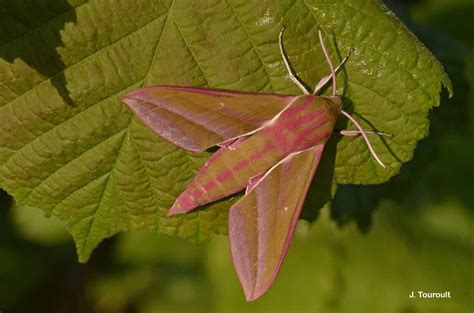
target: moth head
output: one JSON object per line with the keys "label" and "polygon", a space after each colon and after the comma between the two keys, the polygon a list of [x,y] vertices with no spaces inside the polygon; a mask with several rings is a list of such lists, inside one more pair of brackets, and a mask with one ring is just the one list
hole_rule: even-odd
{"label": "moth head", "polygon": [[338,96],[326,96],[323,98],[326,98],[331,103],[331,107],[333,111],[336,116],[340,115],[343,108],[343,106],[341,98]]}

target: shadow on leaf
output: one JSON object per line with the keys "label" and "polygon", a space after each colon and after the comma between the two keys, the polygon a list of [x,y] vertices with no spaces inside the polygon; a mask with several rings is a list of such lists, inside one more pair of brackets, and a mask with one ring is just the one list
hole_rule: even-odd
{"label": "shadow on leaf", "polygon": [[474,171],[471,163],[474,158],[474,149],[470,143],[473,132],[473,124],[469,117],[473,114],[469,111],[473,104],[471,84],[466,74],[469,70],[469,61],[472,56],[472,51],[450,38],[429,28],[418,26],[411,21],[403,21],[411,25],[417,35],[436,55],[445,67],[448,74],[453,81],[455,95],[452,99],[448,99],[447,94],[443,94],[440,107],[430,113],[430,136],[419,143],[415,151],[413,159],[402,167],[400,173],[388,182],[377,186],[363,186],[345,185],[339,186],[332,207],[331,216],[340,227],[354,221],[362,232],[369,231],[373,215],[382,200],[388,199],[399,205],[404,211],[412,213],[423,209],[427,203],[442,203],[446,201],[454,201],[460,203],[470,214],[474,213],[474,198],[472,194],[470,182],[474,176]]}
{"label": "shadow on leaf", "polygon": [[74,9],[67,1],[61,0],[47,0],[43,1],[27,0],[7,0],[2,6],[0,10],[0,57],[11,63],[19,58],[33,68],[41,75],[51,80],[52,84],[57,90],[66,103],[70,105],[74,104],[70,96],[63,71],[66,67],[57,51],[58,47],[63,46],[61,39],[61,31],[66,23],[75,23],[76,19],[76,15]]}

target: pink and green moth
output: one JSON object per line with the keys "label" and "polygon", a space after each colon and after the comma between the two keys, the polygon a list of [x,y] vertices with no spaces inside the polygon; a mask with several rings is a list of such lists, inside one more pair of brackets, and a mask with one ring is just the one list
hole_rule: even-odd
{"label": "pink and green moth", "polygon": [[[254,93],[194,87],[160,86],[142,88],[128,94],[122,99],[130,108],[152,131],[175,145],[192,152],[201,152],[215,145],[220,147],[200,170],[168,211],[167,216],[185,213],[203,205],[237,193],[245,189],[245,195],[230,208],[228,220],[229,240],[234,266],[247,300],[252,302],[266,292],[273,282],[280,268],[289,247],[309,186],[318,167],[325,144],[333,133],[336,120],[341,113],[351,120],[358,131],[340,131],[344,135],[362,135],[376,161],[383,166],[369,142],[366,133],[356,121],[342,109],[341,99],[336,94],[336,72],[345,62],[349,55],[334,69],[319,31],[321,46],[331,72],[319,82],[311,94],[294,74],[285,55],[282,40],[284,27],[279,35],[279,48],[290,79],[301,89],[304,95],[295,96],[265,93]],[[318,92],[332,79],[332,96],[317,96]]]}

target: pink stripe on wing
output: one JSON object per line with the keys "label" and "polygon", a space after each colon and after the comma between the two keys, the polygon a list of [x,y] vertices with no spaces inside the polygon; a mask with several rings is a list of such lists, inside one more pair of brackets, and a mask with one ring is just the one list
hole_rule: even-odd
{"label": "pink stripe on wing", "polygon": [[260,158],[263,154],[263,152],[259,150],[256,151],[251,155],[250,160],[253,161],[254,161]]}
{"label": "pink stripe on wing", "polygon": [[287,115],[291,115],[296,114],[303,111],[308,108],[311,104],[313,99],[312,98],[311,96],[308,96],[304,102],[303,103],[303,104],[293,106],[288,109],[284,112]]}
{"label": "pink stripe on wing", "polygon": [[202,187],[207,191],[208,191],[212,189],[217,185],[215,181],[214,180],[210,180]]}
{"label": "pink stripe on wing", "polygon": [[249,159],[246,159],[242,160],[233,167],[233,168],[235,171],[239,171],[241,170],[250,164],[250,160]]}
{"label": "pink stripe on wing", "polygon": [[232,176],[232,172],[230,170],[226,170],[220,174],[216,177],[218,181],[222,183],[223,182],[230,178]]}
{"label": "pink stripe on wing", "polygon": [[193,197],[198,200],[199,200],[199,198],[203,195],[203,191],[199,189],[195,189],[192,193]]}
{"label": "pink stripe on wing", "polygon": [[306,124],[306,123],[314,121],[315,119],[324,113],[324,110],[319,110],[305,115],[297,120],[295,123],[298,125]]}

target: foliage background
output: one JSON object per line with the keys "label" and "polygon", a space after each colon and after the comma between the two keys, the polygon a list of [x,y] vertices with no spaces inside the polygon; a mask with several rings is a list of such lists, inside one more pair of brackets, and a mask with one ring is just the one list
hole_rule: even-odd
{"label": "foliage background", "polygon": [[[339,189],[332,207],[324,207],[313,224],[301,222],[294,242],[278,280],[266,296],[252,304],[245,303],[231,265],[226,238],[216,238],[206,244],[197,247],[176,238],[139,233],[122,234],[103,243],[87,264],[78,264],[72,241],[57,221],[45,219],[40,211],[26,207],[16,207],[3,192],[0,213],[0,310],[6,312],[243,312],[420,312],[468,312],[473,309],[473,220],[474,198],[472,187],[474,148],[472,144],[474,108],[473,98],[474,60],[472,35],[466,26],[474,15],[474,8],[470,0],[420,0],[387,3],[437,56],[444,65],[454,84],[455,96],[450,101],[443,97],[441,107],[432,111],[431,136],[419,144],[413,160],[402,167],[401,173],[389,182],[378,186],[347,186]],[[408,295],[412,290],[451,291],[452,299],[433,300],[409,299]]]}

